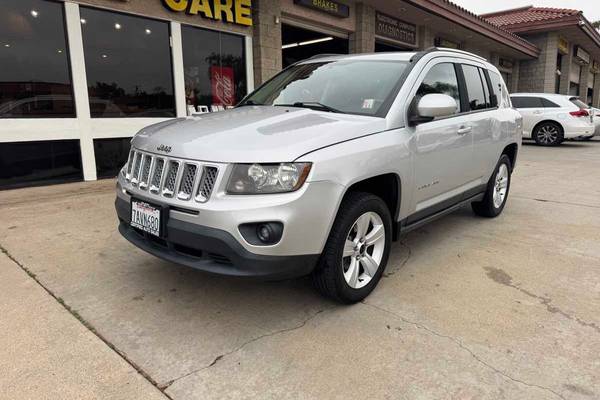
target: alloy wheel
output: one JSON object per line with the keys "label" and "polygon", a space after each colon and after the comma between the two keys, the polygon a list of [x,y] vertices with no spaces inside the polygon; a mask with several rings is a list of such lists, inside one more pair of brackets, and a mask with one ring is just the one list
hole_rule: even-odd
{"label": "alloy wheel", "polygon": [[354,289],[359,289],[365,287],[373,278],[376,274],[380,266],[384,253],[386,240],[385,239],[385,227],[381,218],[376,212],[366,212],[359,217],[352,226],[347,236],[344,247],[342,258],[343,273],[345,280],[350,287]]}
{"label": "alloy wheel", "polygon": [[509,174],[507,164],[501,164],[495,177],[494,183],[493,202],[495,208],[497,209],[501,207],[506,197],[508,189]]}
{"label": "alloy wheel", "polygon": [[537,137],[540,142],[545,145],[551,145],[557,142],[559,137],[559,131],[557,127],[553,125],[545,125],[540,127],[537,133]]}

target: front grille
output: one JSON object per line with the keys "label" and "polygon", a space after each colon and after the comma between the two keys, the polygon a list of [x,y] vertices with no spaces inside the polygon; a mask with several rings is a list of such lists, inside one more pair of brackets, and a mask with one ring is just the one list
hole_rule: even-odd
{"label": "front grille", "polygon": [[200,162],[194,162],[158,156],[133,149],[130,153],[125,176],[127,181],[141,190],[148,190],[150,194],[160,197],[175,198],[184,201],[196,200],[198,202],[206,202],[210,197],[215,186],[218,175],[218,167],[204,165]]}

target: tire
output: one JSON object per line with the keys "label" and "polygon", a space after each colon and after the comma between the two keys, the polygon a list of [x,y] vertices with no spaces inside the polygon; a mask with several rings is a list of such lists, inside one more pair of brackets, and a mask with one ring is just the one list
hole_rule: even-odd
{"label": "tire", "polygon": [[554,122],[548,121],[542,123],[535,127],[533,134],[533,138],[538,145],[543,146],[557,146],[561,144],[564,140],[564,133],[562,127],[558,124]]}
{"label": "tire", "polygon": [[509,194],[511,179],[511,162],[508,156],[503,153],[488,183],[486,191],[483,200],[479,202],[475,202],[471,203],[474,213],[480,216],[490,218],[494,218],[501,214],[505,206]]}
{"label": "tire", "polygon": [[[350,304],[361,301],[369,295],[379,282],[387,263],[391,246],[392,228],[392,219],[387,205],[378,197],[367,193],[355,192],[348,194],[342,202],[319,262],[312,274],[312,278],[316,288],[320,293],[341,303]],[[383,237],[373,234],[383,229]],[[369,245],[369,235],[373,244]],[[366,238],[364,245],[361,240]]]}

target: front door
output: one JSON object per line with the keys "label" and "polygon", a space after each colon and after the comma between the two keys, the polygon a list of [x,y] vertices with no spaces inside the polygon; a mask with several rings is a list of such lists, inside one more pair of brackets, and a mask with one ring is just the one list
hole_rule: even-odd
{"label": "front door", "polygon": [[473,126],[468,115],[461,115],[462,107],[456,68],[452,62],[440,62],[441,60],[430,63],[425,69],[422,76],[422,81],[415,94],[414,105],[424,95],[434,93],[446,94],[454,98],[458,104],[455,115],[434,120],[430,122],[422,123],[413,128],[415,165],[414,212],[408,223],[410,223],[446,208],[461,200],[462,195],[476,178],[477,173],[476,168],[472,168],[473,145],[472,138]]}

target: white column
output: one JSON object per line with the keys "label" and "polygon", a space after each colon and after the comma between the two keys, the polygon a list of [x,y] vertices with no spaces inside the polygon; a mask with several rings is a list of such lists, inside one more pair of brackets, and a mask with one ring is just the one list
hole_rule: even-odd
{"label": "white column", "polygon": [[79,7],[77,3],[65,2],[65,10],[66,22],[73,86],[74,99],[76,108],[78,129],[80,134],[80,145],[84,180],[88,181],[97,179],[92,133],[87,81]]}
{"label": "white column", "polygon": [[183,117],[187,116],[187,108],[185,92],[185,79],[184,74],[183,51],[181,24],[176,22],[170,22],[171,38],[171,49],[174,80],[174,89],[176,112],[176,117]]}
{"label": "white column", "polygon": [[249,36],[245,36],[245,40],[246,70],[247,92],[249,93],[254,90],[254,72],[253,59],[254,61],[253,54],[253,39]]}

